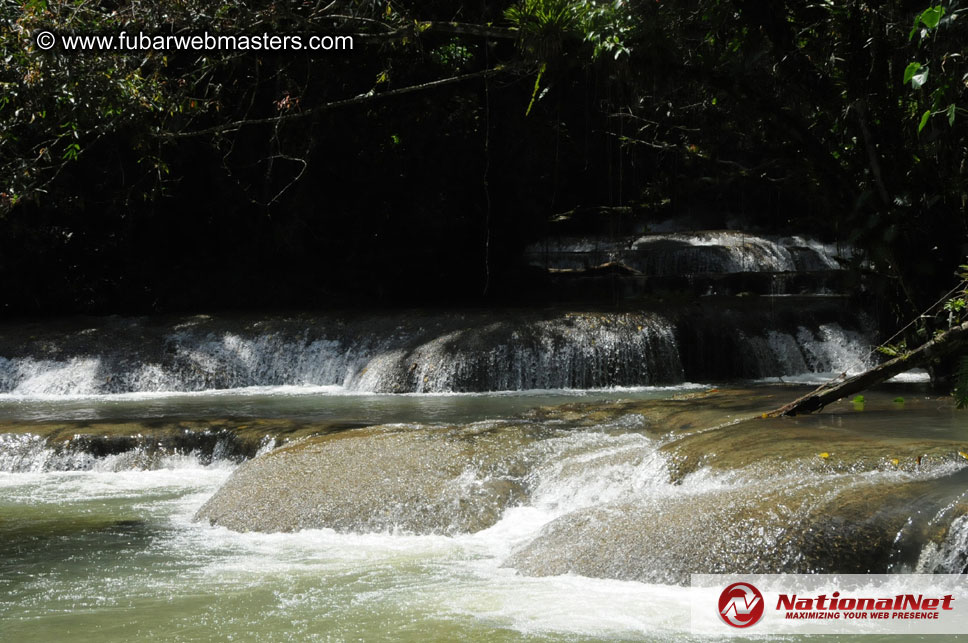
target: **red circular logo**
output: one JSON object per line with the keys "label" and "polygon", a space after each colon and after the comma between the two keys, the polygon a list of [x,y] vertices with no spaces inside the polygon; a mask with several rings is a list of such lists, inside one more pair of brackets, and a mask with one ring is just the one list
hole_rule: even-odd
{"label": "red circular logo", "polygon": [[729,625],[739,628],[744,628],[754,625],[762,618],[764,611],[764,600],[759,590],[750,584],[739,582],[730,585],[724,589],[720,596],[718,604],[721,619]]}

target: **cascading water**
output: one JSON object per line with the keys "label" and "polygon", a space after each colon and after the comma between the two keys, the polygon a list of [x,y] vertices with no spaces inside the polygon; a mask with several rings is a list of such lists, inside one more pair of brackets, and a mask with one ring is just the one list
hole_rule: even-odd
{"label": "cascading water", "polygon": [[558,242],[531,249],[550,275],[579,280],[612,293],[661,293],[592,309],[320,314],[261,318],[199,316],[165,320],[110,318],[0,327],[0,539],[0,554],[14,574],[5,582],[4,634],[25,641],[67,637],[62,613],[103,638],[189,638],[212,629],[236,637],[374,639],[392,631],[449,639],[682,639],[688,628],[688,574],[721,571],[963,571],[968,532],[962,424],[950,408],[913,390],[870,394],[863,413],[838,402],[816,417],[779,420],[747,419],[807,390],[759,383],[853,372],[870,367],[873,324],[837,293],[840,264],[850,253],[807,239],[703,232],[637,236],[621,241]]}
{"label": "cascading water", "polygon": [[[176,323],[170,330],[144,327],[134,319],[117,330],[113,343],[98,346],[95,354],[78,355],[77,337],[28,342],[28,355],[0,357],[0,392],[26,396],[84,395],[135,392],[186,391],[284,385],[337,385],[353,391],[394,392],[437,392],[574,388],[677,383],[683,380],[671,324],[659,315],[647,313],[587,314],[566,313],[536,318],[528,315],[421,316],[403,317],[398,323],[391,317],[362,319],[349,330],[341,318],[294,319],[235,324],[199,319]],[[42,360],[32,356],[38,350],[55,354]]]}
{"label": "cascading water", "polygon": [[936,573],[963,574],[968,572],[968,514],[963,514],[956,518],[947,525],[945,537],[941,542],[930,542],[924,547],[917,564],[916,570],[920,573]]}
{"label": "cascading water", "polygon": [[[870,320],[825,291],[851,252],[802,237],[765,237],[730,231],[640,235],[623,239],[546,240],[525,253],[552,272],[591,267],[612,261],[638,273],[615,278],[682,294],[638,308],[634,303],[600,311],[520,310],[457,313],[335,314],[260,319],[196,317],[168,320],[110,318],[62,323],[55,328],[14,326],[0,329],[0,395],[32,397],[199,391],[278,386],[332,386],[355,392],[420,393],[570,389],[677,384],[683,382],[853,371],[869,366]],[[698,297],[694,294],[719,294],[718,298]]]}
{"label": "cascading water", "polygon": [[[408,393],[565,389],[665,385],[727,377],[762,377],[860,368],[869,345],[862,330],[845,330],[836,319],[843,314],[834,309],[816,312],[816,327],[803,326],[803,316],[780,323],[766,311],[735,314],[740,327],[733,331],[720,313],[696,317],[695,311],[526,314],[426,315],[358,318],[352,326],[339,316],[253,321],[198,318],[150,327],[136,320],[117,320],[72,333],[25,340],[7,332],[8,340],[0,343],[0,395],[19,397],[85,396],[124,393],[184,392],[264,386],[337,386],[346,391]],[[703,335],[731,352],[714,365],[712,354],[694,352]],[[105,341],[89,342],[87,329],[105,337]]]}
{"label": "cascading water", "polygon": [[703,231],[705,232],[654,234],[616,239],[612,238],[548,239],[534,244],[527,249],[526,255],[532,264],[559,270],[573,270],[593,267],[609,262],[621,263],[646,275],[660,276],[702,273],[783,272],[839,270],[852,253],[847,249],[798,236],[786,237],[770,237],[735,231]]}
{"label": "cascading water", "polygon": [[[247,451],[218,431],[162,440],[149,433],[124,443],[84,439],[90,423],[78,421],[60,435],[78,435],[60,444],[21,432],[0,439],[0,510],[14,522],[0,521],[0,549],[11,569],[43,569],[43,574],[15,576],[8,584],[5,623],[18,640],[36,640],[27,626],[60,633],[57,615],[80,606],[108,640],[147,632],[161,637],[173,625],[191,633],[216,619],[224,633],[295,632],[304,640],[322,632],[342,638],[375,638],[388,629],[439,633],[443,637],[683,639],[688,630],[689,597],[682,585],[692,571],[914,571],[951,571],[963,564],[965,459],[957,453],[960,418],[932,401],[910,398],[901,412],[889,395],[871,395],[864,414],[836,406],[817,418],[735,421],[772,400],[774,390],[666,393],[659,399],[545,407],[521,414],[505,395],[483,396],[474,421],[436,424],[415,422],[332,432],[305,441],[265,440],[258,452]],[[898,435],[901,417],[917,429]],[[462,396],[437,396],[440,404],[455,404]],[[384,396],[403,406],[411,397]]]}
{"label": "cascading water", "polygon": [[30,433],[0,433],[0,473],[34,473],[80,471],[118,472],[184,468],[188,464],[203,466],[213,465],[231,467],[246,459],[269,451],[277,445],[276,440],[269,437],[262,439],[258,449],[247,448],[235,435],[227,432],[186,432],[175,439],[167,438],[160,440],[156,437],[142,434],[115,438],[95,438],[78,434],[73,440],[53,442],[39,435]]}

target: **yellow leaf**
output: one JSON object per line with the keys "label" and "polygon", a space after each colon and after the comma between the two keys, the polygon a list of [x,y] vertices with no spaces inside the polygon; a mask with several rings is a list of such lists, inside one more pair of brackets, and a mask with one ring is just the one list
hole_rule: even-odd
{"label": "yellow leaf", "polygon": [[830,456],[831,455],[827,452],[823,452],[818,455],[823,459],[828,459]]}
{"label": "yellow leaf", "polygon": [[891,462],[896,468],[899,464],[899,459],[895,458],[891,460]]}

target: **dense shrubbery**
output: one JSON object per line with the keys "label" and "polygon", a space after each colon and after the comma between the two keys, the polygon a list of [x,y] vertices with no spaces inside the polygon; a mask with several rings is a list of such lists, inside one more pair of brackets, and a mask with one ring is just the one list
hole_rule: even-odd
{"label": "dense shrubbery", "polygon": [[[206,3],[201,0],[87,3],[2,0],[0,130],[0,286],[6,312],[274,306],[320,307],[341,303],[467,301],[518,295],[517,252],[557,214],[580,207],[623,206],[646,222],[695,210],[739,213],[752,224],[783,230],[807,229],[859,245],[888,280],[884,294],[905,316],[951,287],[948,274],[966,253],[966,107],[968,15],[958,2],[789,3],[758,0],[641,2],[584,0],[523,0],[519,3],[357,2]],[[357,47],[352,52],[255,54],[234,52],[39,52],[32,39],[40,29],[81,32],[352,33]]]}

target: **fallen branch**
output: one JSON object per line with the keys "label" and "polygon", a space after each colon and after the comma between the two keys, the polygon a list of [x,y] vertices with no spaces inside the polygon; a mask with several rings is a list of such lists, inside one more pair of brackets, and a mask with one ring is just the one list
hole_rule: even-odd
{"label": "fallen branch", "polygon": [[968,321],[941,334],[917,348],[856,376],[848,378],[839,384],[828,388],[822,387],[780,408],[765,414],[764,417],[792,416],[819,411],[832,402],[867,389],[887,380],[900,373],[922,366],[961,349],[968,347]]}

